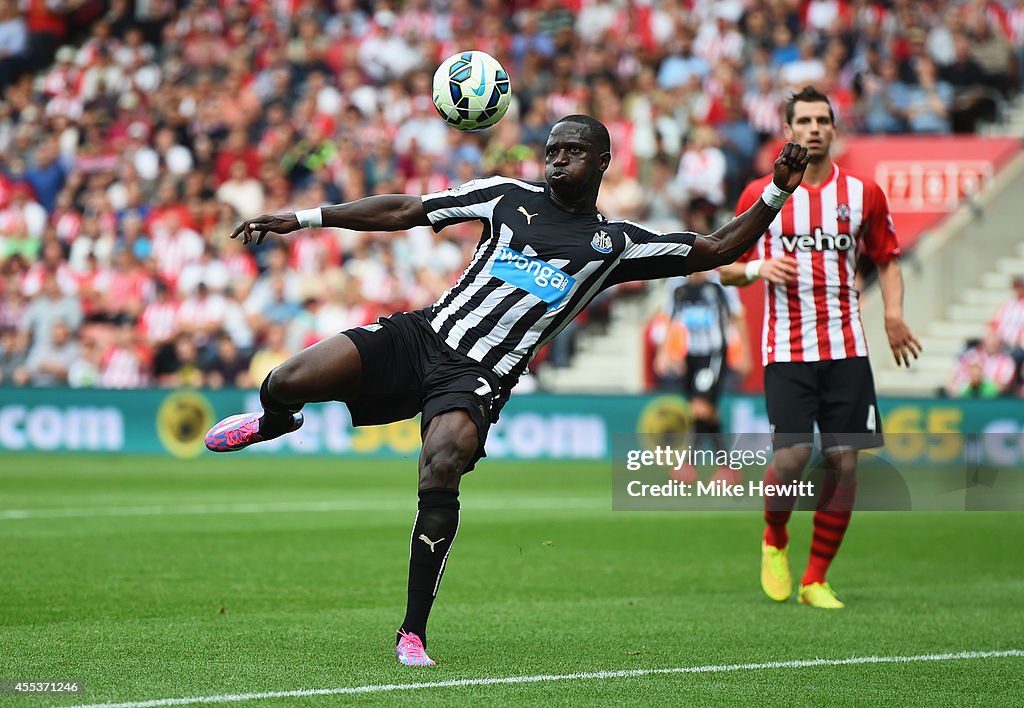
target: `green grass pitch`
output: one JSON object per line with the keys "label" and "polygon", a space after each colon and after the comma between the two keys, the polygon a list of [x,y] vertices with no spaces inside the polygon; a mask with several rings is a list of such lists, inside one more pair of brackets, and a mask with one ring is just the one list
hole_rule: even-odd
{"label": "green grass pitch", "polygon": [[[745,513],[612,513],[609,464],[485,462],[463,481],[461,526],[431,620],[429,648],[439,667],[409,670],[393,661],[394,631],[403,614],[410,524],[415,506],[415,461],[273,460],[247,456],[204,457],[187,462],[137,457],[51,457],[6,455],[0,458],[0,679],[82,680],[88,692],[74,697],[0,696],[0,706],[61,705],[463,679],[798,660],[1024,649],[1023,515],[1010,513],[859,513],[829,578],[849,607],[834,613],[764,599],[757,584],[760,517]],[[1024,657],[960,661],[795,668],[421,689],[393,693],[260,699],[238,705],[458,704],[894,704],[1017,705],[1024,694]],[[794,573],[802,573],[809,542],[810,515],[798,512],[791,525]]]}

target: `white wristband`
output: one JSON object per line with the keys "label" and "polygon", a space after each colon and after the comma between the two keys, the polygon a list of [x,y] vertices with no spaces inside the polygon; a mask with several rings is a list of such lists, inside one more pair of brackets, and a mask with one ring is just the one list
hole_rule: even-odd
{"label": "white wristband", "polygon": [[323,222],[322,217],[322,209],[318,206],[317,208],[297,211],[295,215],[301,228],[320,228]]}
{"label": "white wristband", "polygon": [[779,210],[782,208],[788,198],[793,193],[782,190],[775,185],[773,181],[769,181],[762,192],[761,199],[770,207]]}
{"label": "white wristband", "polygon": [[748,282],[752,282],[758,279],[760,269],[765,260],[761,259],[757,259],[747,263],[745,269],[745,275]]}

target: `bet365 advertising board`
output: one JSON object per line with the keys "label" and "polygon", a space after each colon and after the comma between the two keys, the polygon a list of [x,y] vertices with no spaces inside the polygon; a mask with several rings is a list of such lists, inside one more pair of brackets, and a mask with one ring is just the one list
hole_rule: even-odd
{"label": "bet365 advertising board", "polygon": [[[211,454],[203,446],[203,434],[217,419],[238,412],[260,409],[256,392],[143,390],[132,391],[0,388],[0,452],[167,454],[185,458]],[[681,433],[692,425],[687,402],[676,396],[559,396],[538,394],[511,398],[489,436],[487,451],[491,459],[611,459],[614,434]],[[894,462],[921,464],[949,462],[961,458],[970,440],[981,440],[988,457],[1012,466],[1024,460],[1024,404],[1014,400],[970,401],[883,399],[881,403],[886,440],[885,455]],[[306,425],[295,434],[250,448],[243,455],[359,456],[416,458],[421,443],[418,419],[381,426],[353,429],[346,406],[338,402],[306,406]],[[727,432],[766,434],[769,429],[762,398],[736,397],[723,400],[723,420]]]}

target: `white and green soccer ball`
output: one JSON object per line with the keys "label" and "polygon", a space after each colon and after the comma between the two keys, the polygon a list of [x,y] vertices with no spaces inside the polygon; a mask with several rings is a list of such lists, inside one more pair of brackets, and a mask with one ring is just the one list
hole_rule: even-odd
{"label": "white and green soccer ball", "polygon": [[432,92],[434,105],[440,116],[451,126],[464,131],[478,131],[495,125],[506,113],[511,99],[511,89],[508,74],[497,60],[485,52],[473,50],[456,53],[441,63],[434,74]]}

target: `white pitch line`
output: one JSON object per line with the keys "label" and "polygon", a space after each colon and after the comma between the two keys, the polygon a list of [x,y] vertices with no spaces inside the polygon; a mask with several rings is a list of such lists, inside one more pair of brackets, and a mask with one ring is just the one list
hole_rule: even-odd
{"label": "white pitch line", "polygon": [[976,651],[905,656],[871,656],[840,659],[821,659],[650,669],[620,670],[579,673],[448,680],[443,681],[396,684],[381,684],[350,687],[220,695],[159,699],[131,702],[78,705],[71,708],[152,708],[170,706],[237,702],[264,699],[376,693],[409,690],[536,683],[542,682],[644,677],[652,675],[679,674],[692,674],[808,667],[921,662],[1017,657],[1024,657],[1024,650],[1006,650],[1002,651]]}
{"label": "white pitch line", "polygon": [[[176,515],[252,514],[267,513],[359,511],[407,511],[414,508],[406,501],[364,500],[353,499],[342,501],[325,501],[185,504],[173,505],[79,507],[73,508],[0,509],[0,521],[28,519],[83,518],[96,517],[126,517]],[[610,502],[602,498],[524,498],[486,499],[470,502],[473,509],[488,510],[571,510],[576,509],[611,510]]]}

